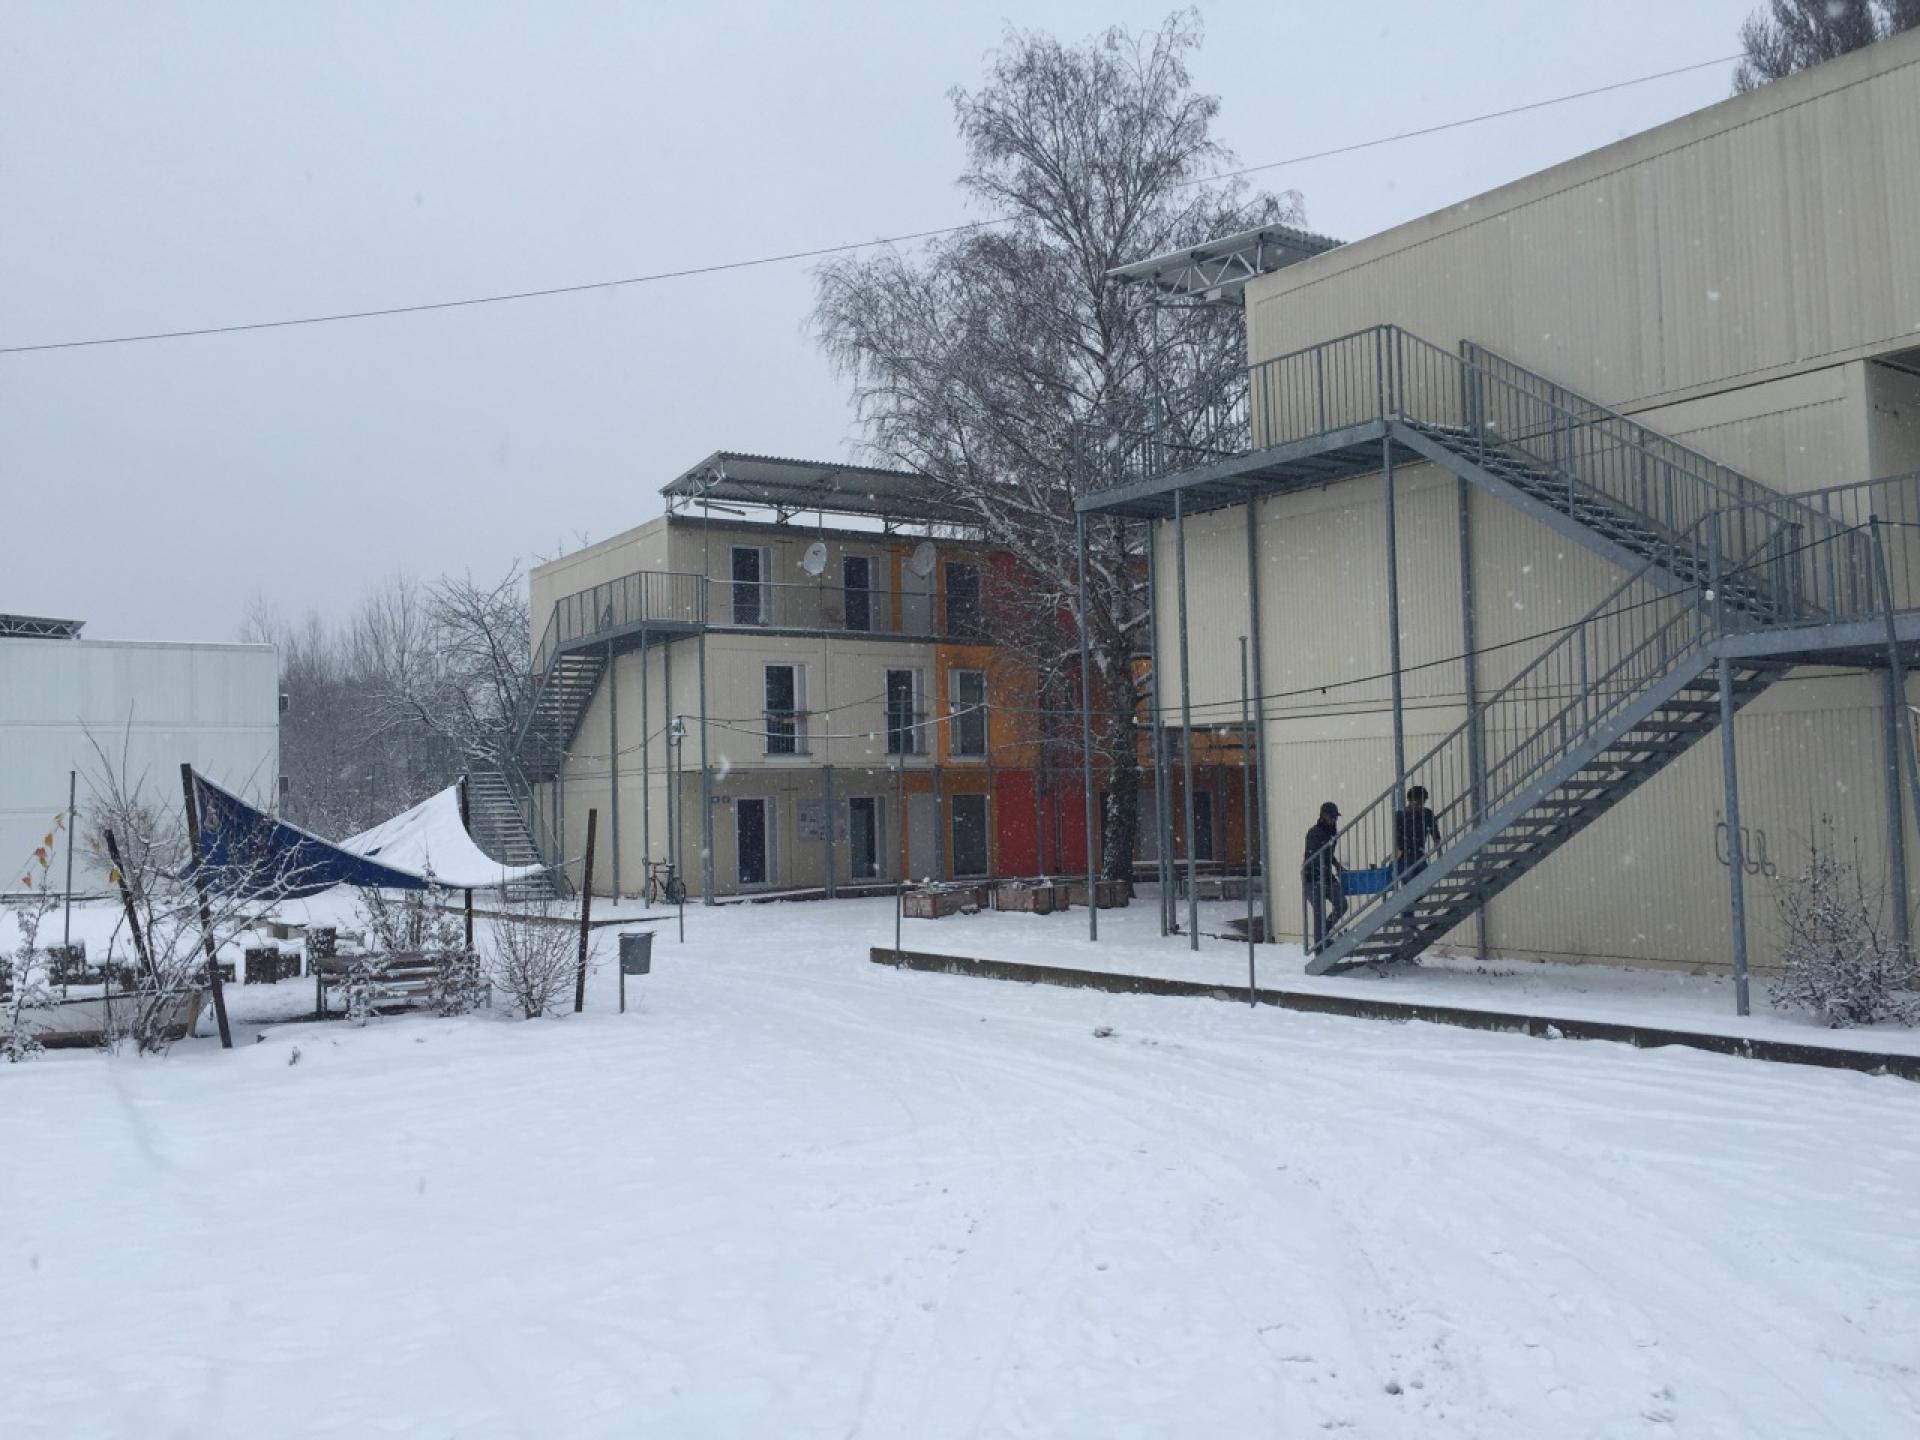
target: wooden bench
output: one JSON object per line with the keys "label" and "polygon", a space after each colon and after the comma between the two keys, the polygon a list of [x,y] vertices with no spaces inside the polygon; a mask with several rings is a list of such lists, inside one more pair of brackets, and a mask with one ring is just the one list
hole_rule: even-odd
{"label": "wooden bench", "polygon": [[[373,973],[383,993],[374,1007],[377,1012],[401,1011],[427,1003],[455,955],[413,952],[389,954]],[[334,955],[311,958],[310,965],[316,988],[316,1018],[328,1018],[334,1013],[328,1006],[328,992],[345,990],[357,968],[378,962],[380,957],[361,955]],[[491,1005],[490,986],[485,1001]]]}

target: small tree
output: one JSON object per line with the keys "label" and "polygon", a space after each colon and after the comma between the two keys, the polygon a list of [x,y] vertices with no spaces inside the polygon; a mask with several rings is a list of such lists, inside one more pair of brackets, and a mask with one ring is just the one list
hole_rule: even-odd
{"label": "small tree", "polygon": [[574,981],[577,937],[558,908],[528,903],[499,916],[492,922],[492,940],[487,969],[489,977],[529,1019],[537,1018],[566,993]]}
{"label": "small tree", "polygon": [[38,948],[38,931],[56,903],[48,883],[58,834],[65,830],[65,816],[60,815],[34,852],[22,875],[21,884],[27,894],[17,913],[18,940],[11,950],[0,953],[6,967],[0,971],[0,1010],[5,1022],[4,1049],[7,1060],[12,1064],[39,1054],[42,1048],[32,1014],[50,1001],[43,954]]}
{"label": "small tree", "polygon": [[1740,94],[1920,25],[1920,0],[1768,0],[1767,9],[1753,13],[1742,25],[1740,35],[1744,56],[1735,72],[1734,93]]}
{"label": "small tree", "polygon": [[1920,996],[1912,993],[1920,978],[1911,949],[1883,930],[1884,898],[1870,889],[1857,857],[1845,858],[1833,842],[1831,821],[1824,822],[1824,846],[1816,840],[1805,868],[1779,885],[1776,897],[1785,939],[1782,977],[1772,986],[1771,1001],[1776,1007],[1809,1011],[1833,1029],[1893,1019],[1906,1025],[1920,1021]]}

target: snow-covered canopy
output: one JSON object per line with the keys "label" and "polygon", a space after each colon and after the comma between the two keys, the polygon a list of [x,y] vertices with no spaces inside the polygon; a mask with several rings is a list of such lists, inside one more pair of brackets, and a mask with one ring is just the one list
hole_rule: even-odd
{"label": "snow-covered canopy", "polygon": [[339,842],[340,849],[419,876],[431,867],[436,883],[451,888],[489,888],[538,873],[540,866],[508,867],[486,855],[472,839],[461,819],[457,784],[381,824]]}

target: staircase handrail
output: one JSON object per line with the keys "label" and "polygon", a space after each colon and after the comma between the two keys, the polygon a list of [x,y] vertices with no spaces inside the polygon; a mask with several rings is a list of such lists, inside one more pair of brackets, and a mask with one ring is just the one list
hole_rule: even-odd
{"label": "staircase handrail", "polygon": [[[1673,536],[1718,514],[1719,544],[1729,568],[1754,568],[1787,529],[1799,527],[1798,545],[1818,545],[1838,538],[1842,527],[1795,495],[1780,491],[1469,340],[1461,344],[1467,430],[1581,484],[1591,494],[1645,521],[1655,532]],[[1769,595],[1777,604],[1794,596]]]}

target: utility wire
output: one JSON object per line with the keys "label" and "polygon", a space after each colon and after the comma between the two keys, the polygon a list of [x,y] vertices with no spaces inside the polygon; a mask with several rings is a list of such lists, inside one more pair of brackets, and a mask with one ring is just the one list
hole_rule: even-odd
{"label": "utility wire", "polygon": [[[852,242],[604,280],[460,298],[250,322],[72,340],[0,346],[0,356],[226,335],[445,311],[643,285],[763,267],[948,236],[1012,223],[1013,218],[1004,216]],[[1180,182],[1180,189],[1358,152],[1530,112],[1727,64],[1741,57],[1729,55],[1510,107]]]}

